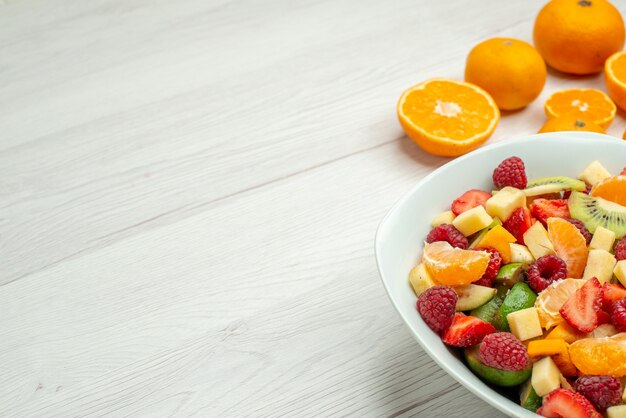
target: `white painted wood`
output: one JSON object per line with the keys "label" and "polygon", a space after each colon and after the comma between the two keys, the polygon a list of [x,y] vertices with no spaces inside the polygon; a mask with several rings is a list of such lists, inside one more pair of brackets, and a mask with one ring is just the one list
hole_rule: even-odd
{"label": "white painted wood", "polygon": [[[425,154],[404,137],[395,119],[394,103],[403,89],[433,75],[461,78],[465,56],[473,43],[490,36],[513,36],[530,41],[532,21],[541,1],[430,2],[330,1],[245,1],[0,0],[0,309],[0,416],[413,416],[488,417],[501,415],[444,374],[409,336],[389,304],[377,277],[372,247],[375,228],[387,209],[417,180],[448,160]],[[553,90],[583,83],[579,80],[552,74],[542,98],[527,109],[505,116],[490,142],[536,131],[543,122],[542,100]],[[618,136],[626,126],[620,116],[609,130]],[[583,84],[602,88],[601,77],[590,77]]]}

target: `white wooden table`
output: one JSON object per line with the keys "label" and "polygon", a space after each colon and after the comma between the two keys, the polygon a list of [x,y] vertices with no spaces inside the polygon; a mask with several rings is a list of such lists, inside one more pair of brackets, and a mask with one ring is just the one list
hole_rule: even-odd
{"label": "white wooden table", "polygon": [[[395,118],[395,102],[403,89],[432,76],[462,78],[465,57],[472,45],[488,37],[509,36],[531,41],[532,21],[543,1],[439,1],[319,0],[315,1],[201,0],[0,0],[0,417],[135,416],[350,416],[494,417],[502,415],[449,378],[413,340],[390,305],[378,277],[373,256],[373,238],[377,224],[387,210],[417,180],[449,160],[423,153],[404,136]],[[542,98],[523,111],[506,115],[489,143],[536,131],[543,122],[542,101],[550,91],[572,85],[604,87],[600,76],[580,80],[552,74]],[[609,131],[619,136],[626,126],[620,115]]]}

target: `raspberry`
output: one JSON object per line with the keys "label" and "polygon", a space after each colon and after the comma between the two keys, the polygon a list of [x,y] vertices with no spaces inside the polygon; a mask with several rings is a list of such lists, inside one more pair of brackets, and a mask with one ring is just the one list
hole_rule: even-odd
{"label": "raspberry", "polygon": [[541,292],[553,282],[567,277],[567,267],[565,262],[554,254],[550,254],[539,258],[529,267],[527,274],[530,287],[537,293]]}
{"label": "raspberry", "polygon": [[615,248],[614,254],[617,260],[622,260],[626,259],[626,236],[619,240]]}
{"label": "raspberry", "polygon": [[492,177],[495,187],[499,189],[507,186],[511,186],[520,189],[524,189],[527,184],[527,180],[524,163],[520,158],[515,156],[506,159],[499,164],[494,171]]}
{"label": "raspberry", "polygon": [[612,304],[611,313],[611,320],[615,326],[621,330],[622,332],[626,332],[626,297],[616,301]]}
{"label": "raspberry", "polygon": [[512,334],[507,332],[497,332],[486,336],[480,346],[479,351],[480,358],[483,364],[502,370],[513,371],[518,371],[527,367],[529,362],[528,351],[521,341]]}
{"label": "raspberry", "polygon": [[430,243],[438,241],[446,241],[454,247],[466,249],[468,245],[468,241],[466,237],[458,230],[454,226],[450,224],[443,224],[432,229],[426,238],[426,242]]}
{"label": "raspberry", "polygon": [[455,315],[455,310],[458,297],[456,293],[452,288],[445,286],[433,286],[422,293],[418,298],[417,305],[417,309],[425,323],[436,333],[441,334],[449,328]]}
{"label": "raspberry", "polygon": [[587,398],[598,411],[603,411],[612,406],[621,403],[622,387],[620,380],[615,377],[603,375],[601,376],[581,376],[575,383],[574,387],[576,391]]}
{"label": "raspberry", "polygon": [[578,228],[582,235],[585,237],[586,243],[588,245],[590,244],[592,237],[592,235],[582,222],[576,219],[569,218],[565,218],[565,220],[569,222]]}
{"label": "raspberry", "polygon": [[[581,193],[588,194],[590,193],[592,187],[590,184],[586,183],[586,187],[584,191],[581,191]],[[571,194],[571,190],[567,190],[563,192],[563,199],[567,199],[569,198]]]}
{"label": "raspberry", "polygon": [[481,278],[473,283],[474,284],[483,286],[492,287],[495,279],[501,266],[502,262],[502,258],[500,253],[496,249],[489,247],[481,248],[471,249],[477,251],[485,251],[490,253],[491,255],[487,268]]}

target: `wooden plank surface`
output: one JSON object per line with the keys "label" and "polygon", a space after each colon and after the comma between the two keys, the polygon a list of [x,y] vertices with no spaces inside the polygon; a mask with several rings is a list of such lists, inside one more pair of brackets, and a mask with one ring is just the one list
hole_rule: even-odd
{"label": "wooden plank surface", "polygon": [[[377,276],[373,254],[374,229],[386,211],[412,184],[448,160],[425,154],[404,137],[395,119],[394,104],[403,89],[430,76],[462,77],[464,58],[473,44],[486,37],[509,36],[530,40],[532,21],[542,2],[488,0],[475,7],[459,0],[442,2],[312,1],[244,1],[0,0],[0,355],[0,416],[407,416],[494,417],[502,415],[464,389],[437,367],[410,336],[390,305]],[[542,99],[555,89],[580,84],[579,80],[552,74],[542,98],[523,111],[505,115],[490,143],[536,131],[543,122]],[[618,117],[609,132],[620,136],[626,124]],[[585,85],[603,88],[600,76],[585,78]]]}

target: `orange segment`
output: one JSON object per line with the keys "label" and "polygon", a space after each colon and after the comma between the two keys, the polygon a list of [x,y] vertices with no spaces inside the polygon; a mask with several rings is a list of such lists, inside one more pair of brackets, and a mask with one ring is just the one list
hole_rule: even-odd
{"label": "orange segment", "polygon": [[546,337],[546,339],[562,339],[569,344],[570,344],[580,339],[586,338],[588,335],[576,329],[571,326],[564,320],[551,330]]}
{"label": "orange segment", "polygon": [[626,206],[626,176],[620,174],[619,176],[611,177],[605,179],[595,185],[592,189],[590,193],[592,196],[601,197],[607,200],[614,202],[623,206]]}
{"label": "orange segment", "polygon": [[538,295],[535,304],[542,327],[547,329],[564,321],[559,312],[564,303],[581,287],[584,285],[585,281],[580,279],[565,279],[553,283]]}
{"label": "orange segment", "polygon": [[568,277],[573,278],[581,278],[583,274],[586,264],[588,255],[588,250],[585,237],[580,232],[574,225],[564,219],[552,217],[547,220],[549,238],[553,245],[557,256],[564,260],[567,265]]}
{"label": "orange segment", "polygon": [[592,375],[603,375],[626,376],[626,333],[621,333],[612,337],[592,338],[588,338],[577,341],[570,345],[569,352],[571,359],[574,364],[582,373]]}
{"label": "orange segment", "polygon": [[528,344],[528,354],[532,357],[536,357],[551,356],[556,365],[564,376],[576,376],[578,371],[572,362],[568,350],[568,344],[562,339],[545,339],[532,341]]}
{"label": "orange segment", "polygon": [[606,87],[609,94],[612,99],[622,110],[626,110],[626,51],[621,51],[614,54],[605,61],[605,71],[604,75]]}
{"label": "orange segment", "polygon": [[478,248],[483,248],[490,247],[496,249],[501,255],[503,260],[503,264],[510,263],[511,255],[510,243],[516,242],[516,238],[511,234],[502,226],[498,225],[487,232],[483,238],[474,246]]}
{"label": "orange segment", "polygon": [[500,113],[493,99],[482,89],[472,84],[464,82],[444,79],[432,79],[417,85],[405,91],[398,102],[397,110],[400,123],[408,136],[419,146],[431,154],[445,156],[458,156],[466,153],[478,147],[492,134],[500,118]]}
{"label": "orange segment", "polygon": [[440,241],[429,244],[426,244],[423,253],[423,261],[427,270],[432,276],[435,281],[442,284],[452,286],[469,284],[481,278],[487,267],[490,259],[489,252],[465,250],[453,247],[447,242]]}
{"label": "orange segment", "polygon": [[608,128],[616,114],[616,107],[612,100],[602,91],[594,89],[569,89],[553,93],[546,101],[544,107],[545,112],[548,118],[568,116],[588,121],[596,124],[604,129]]}

